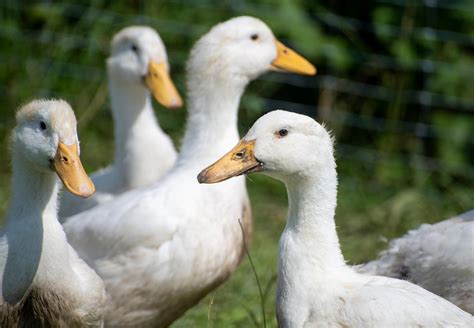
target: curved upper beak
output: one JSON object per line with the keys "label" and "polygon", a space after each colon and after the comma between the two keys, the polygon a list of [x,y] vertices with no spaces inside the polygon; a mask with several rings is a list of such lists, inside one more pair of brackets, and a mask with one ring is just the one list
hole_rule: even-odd
{"label": "curved upper beak", "polygon": [[181,98],[169,75],[168,71],[164,62],[160,63],[150,60],[148,67],[148,71],[145,77],[145,84],[152,93],[157,101],[166,107],[171,108],[177,108],[181,107],[183,103]]}
{"label": "curved upper beak", "polygon": [[79,157],[77,144],[75,142],[73,145],[69,146],[59,141],[59,143],[56,154],[52,164],[53,168],[56,172],[63,183],[66,189],[75,195],[86,198],[91,196],[95,191],[95,186],[86,173],[83,167]]}
{"label": "curved upper beak", "polygon": [[277,56],[271,65],[271,69],[279,71],[284,71],[291,72],[304,75],[315,75],[317,71],[315,67],[307,60],[294,51],[275,39],[274,41],[277,49]]}
{"label": "curved upper beak", "polygon": [[255,140],[249,141],[242,139],[234,148],[214,163],[199,173],[197,178],[200,183],[205,183],[207,184],[220,182],[239,175],[259,171],[263,169],[263,163],[256,159],[254,154],[255,144]]}

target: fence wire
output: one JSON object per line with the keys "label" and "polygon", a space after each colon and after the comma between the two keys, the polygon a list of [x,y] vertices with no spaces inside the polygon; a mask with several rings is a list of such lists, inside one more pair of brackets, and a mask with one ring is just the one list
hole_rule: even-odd
{"label": "fence wire", "polygon": [[[74,21],[78,28],[65,31],[48,26],[35,29],[9,23],[9,19],[40,8],[29,5],[6,1],[0,3],[0,42],[2,49],[0,60],[4,65],[33,67],[39,76],[53,76],[60,80],[71,80],[79,84],[83,83],[98,85],[105,82],[104,60],[107,55],[111,34],[127,24],[148,24],[169,37],[195,39],[210,28],[208,24],[193,21],[191,16],[188,21],[141,14],[125,14],[113,10],[76,4],[55,4],[53,9],[63,17]],[[270,74],[261,78],[277,89],[287,87],[299,89],[306,94],[318,95],[329,90],[339,97],[349,97],[354,102],[376,101],[383,103],[379,107],[388,107],[396,99],[400,104],[421,109],[426,114],[434,110],[454,115],[471,118],[474,113],[474,99],[470,97],[461,97],[427,90],[423,85],[420,89],[405,88],[398,90],[380,83],[369,82],[350,75],[328,70],[322,74],[312,77]],[[372,116],[352,112],[346,108],[334,108],[305,100],[278,99],[282,94],[276,93],[272,98],[254,93],[250,95],[268,109],[283,108],[305,113],[332,112],[329,121],[343,128],[363,130],[367,133],[384,133],[389,125],[392,133],[412,135],[420,139],[439,141],[451,133],[451,127],[424,121],[415,122],[399,119],[394,124],[389,118]],[[474,67],[469,63],[458,63],[448,58],[427,58],[415,59],[407,63],[392,55],[385,53],[376,53],[355,47],[346,50],[357,69],[370,69],[376,72],[392,71],[398,74],[419,74],[426,76],[437,73],[440,69],[449,70],[459,69],[466,74],[474,74]],[[379,149],[358,144],[338,143],[337,148],[339,156],[363,163],[383,160],[389,163],[394,157],[407,163],[412,169],[433,172],[449,172],[474,181],[474,172],[471,167],[459,167],[454,163],[420,154],[385,153]],[[317,24],[334,29],[336,35],[340,30],[399,38],[403,32],[400,26],[377,23],[334,13],[323,7],[307,14]],[[245,13],[257,16],[261,13],[267,15],[277,14],[278,9],[276,4],[252,4],[247,1],[233,1],[224,5],[210,1],[195,2],[167,0],[162,5],[191,6],[196,12],[219,11],[232,12],[234,16]],[[474,37],[470,34],[428,26],[414,26],[409,37],[422,42],[452,43],[470,51],[474,46]],[[376,0],[380,4],[403,8],[410,6],[422,7],[427,10],[462,11],[473,11],[469,5],[431,0],[413,3],[400,0]],[[44,85],[33,85],[28,94],[46,97],[56,94],[55,82],[44,78]],[[52,50],[39,54],[30,53],[19,57],[7,50],[12,43],[17,47],[42,46]],[[187,56],[188,49],[169,49],[169,56],[173,64],[182,66]],[[320,44],[319,49],[322,56],[329,57],[333,50],[331,45]],[[99,27],[108,31],[98,37],[82,32]],[[10,85],[3,83],[0,87],[0,95],[16,94],[10,90]],[[61,90],[61,95],[73,100],[77,96],[73,91]],[[78,59],[77,52],[87,54],[87,58],[101,57],[102,61]],[[474,143],[474,135],[470,134],[466,142],[472,151]],[[181,69],[178,80],[184,77]]]}

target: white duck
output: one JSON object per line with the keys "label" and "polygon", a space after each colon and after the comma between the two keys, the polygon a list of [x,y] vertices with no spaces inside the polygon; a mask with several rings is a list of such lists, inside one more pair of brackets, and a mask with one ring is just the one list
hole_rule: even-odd
{"label": "white duck", "polygon": [[304,59],[275,40],[271,30],[260,20],[250,17],[238,17],[217,25],[197,42],[192,50],[188,65],[188,107],[189,114],[183,146],[176,165],[159,183],[143,189],[129,192],[108,203],[71,217],[64,226],[73,246],[99,274],[104,280],[109,298],[106,313],[106,325],[167,327],[210,291],[225,281],[236,268],[243,255],[242,235],[238,220],[242,218],[248,239],[251,229],[251,217],[244,179],[237,179],[218,186],[202,186],[196,180],[196,175],[205,163],[219,156],[238,140],[237,117],[240,98],[248,83],[271,68],[310,74],[316,73],[314,67]]}
{"label": "white duck", "polygon": [[311,118],[302,115],[276,110],[264,116],[257,121],[240,143],[221,159],[199,174],[199,181],[209,183],[218,182],[240,174],[261,171],[284,182],[287,186],[289,201],[288,221],[279,243],[279,262],[277,292],[277,319],[280,328],[319,327],[472,327],[474,323],[473,317],[446,300],[406,281],[391,278],[359,274],[346,265],[340,249],[334,218],[336,204],[337,184],[336,165],[333,154],[333,141],[329,133]]}
{"label": "white duck", "polygon": [[405,235],[391,242],[388,250],[384,251],[379,258],[357,268],[359,272],[381,275],[402,279],[406,279],[423,287],[438,295],[443,297],[474,315],[474,209],[459,216],[434,224],[423,224],[420,228],[410,231]]}
{"label": "white duck", "polygon": [[32,327],[101,326],[105,302],[105,292],[103,283],[99,277],[77,254],[68,243],[62,227],[57,218],[57,197],[59,186],[57,174],[71,193],[83,197],[89,197],[94,191],[94,185],[84,171],[79,158],[79,143],[76,131],[76,121],[73,111],[66,102],[59,100],[37,100],[26,105],[16,115],[17,125],[12,134],[12,199],[7,213],[5,226],[0,236],[0,327]]}
{"label": "white duck", "polygon": [[61,198],[60,215],[62,219],[107,201],[126,191],[151,184],[156,181],[172,167],[177,157],[176,151],[171,139],[160,127],[153,111],[150,90],[160,104],[170,108],[180,107],[183,103],[169,76],[169,67],[165,46],[156,31],[151,28],[143,26],[132,26],[122,30],[115,35],[111,44],[111,55],[107,61],[107,67],[111,105],[115,128],[115,160],[111,166],[92,174],[91,177],[97,189],[96,195],[88,199],[80,199],[67,194]]}

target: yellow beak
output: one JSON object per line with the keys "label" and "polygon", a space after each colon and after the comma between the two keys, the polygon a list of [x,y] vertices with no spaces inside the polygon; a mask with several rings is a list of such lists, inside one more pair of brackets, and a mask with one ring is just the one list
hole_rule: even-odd
{"label": "yellow beak", "polygon": [[247,141],[242,139],[234,148],[217,161],[199,173],[198,178],[199,183],[205,183],[207,184],[220,182],[239,175],[259,171],[263,169],[263,164],[255,158],[254,152],[255,144],[255,140]]}
{"label": "yellow beak", "polygon": [[151,60],[150,60],[147,74],[145,77],[145,83],[147,87],[153,94],[156,100],[164,106],[170,108],[177,108],[181,107],[183,103],[181,98],[168,73],[165,63],[157,63]]}
{"label": "yellow beak", "polygon": [[277,40],[274,40],[277,50],[277,56],[271,65],[271,69],[279,71],[284,71],[291,72],[304,75],[316,75],[316,69],[311,63],[301,56],[294,51],[287,47]]}
{"label": "yellow beak", "polygon": [[59,142],[58,148],[54,159],[52,165],[54,169],[63,183],[66,189],[75,195],[86,198],[91,196],[95,191],[95,187],[93,183],[85,172],[79,157],[77,144],[75,144],[68,146],[61,142]]}

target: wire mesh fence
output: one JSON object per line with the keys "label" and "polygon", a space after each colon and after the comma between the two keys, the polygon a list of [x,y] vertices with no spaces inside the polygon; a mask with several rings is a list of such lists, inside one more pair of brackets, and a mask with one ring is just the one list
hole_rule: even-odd
{"label": "wire mesh fence", "polygon": [[[14,125],[14,112],[21,104],[38,97],[60,97],[69,101],[78,116],[83,162],[89,172],[110,163],[113,153],[113,129],[109,106],[105,64],[112,36],[123,27],[134,24],[149,25],[157,30],[166,45],[170,61],[172,77],[181,93],[185,94],[185,61],[194,42],[215,24],[237,15],[251,15],[261,18],[270,26],[276,37],[296,50],[317,66],[318,74],[313,77],[276,73],[267,74],[250,84],[242,100],[239,121],[240,132],[245,132],[259,116],[268,111],[279,108],[306,114],[325,122],[336,136],[336,153],[340,180],[337,213],[336,217],[344,255],[351,263],[360,263],[373,257],[389,240],[424,222],[433,222],[471,208],[474,197],[474,91],[474,8],[472,1],[412,0],[337,1],[281,0],[218,0],[102,1],[25,2],[2,0],[0,6],[0,158],[7,159],[9,132]],[[273,303],[276,260],[274,251],[286,217],[285,190],[272,180],[257,175],[249,178],[248,187],[253,202],[255,231],[252,252],[261,279],[266,284],[268,318],[275,318]],[[243,269],[234,274],[231,280],[177,323],[173,327],[208,326],[257,326],[260,319],[254,310],[259,304],[244,260]],[[169,112],[154,103],[161,126],[179,145],[187,111]],[[8,160],[0,162],[0,219],[5,210],[9,192],[7,179],[10,173]]]}
{"label": "wire mesh fence", "polygon": [[[468,85],[473,81],[474,71],[473,58],[470,54],[474,46],[474,38],[468,24],[473,21],[474,12],[468,1],[464,2],[380,0],[351,11],[349,2],[316,4],[308,1],[191,1],[169,0],[153,3],[132,1],[119,5],[94,1],[88,4],[68,3],[56,4],[45,1],[29,4],[7,1],[0,2],[0,59],[4,66],[1,70],[2,119],[0,130],[5,144],[8,129],[12,124],[12,111],[22,102],[35,97],[63,97],[75,104],[83,131],[107,105],[107,96],[95,97],[98,89],[106,93],[105,62],[111,36],[122,27],[133,24],[147,24],[157,29],[167,45],[173,73],[180,89],[184,89],[184,63],[192,43],[214,24],[233,16],[247,14],[261,17],[273,28],[276,35],[299,50],[317,64],[320,74],[314,77],[270,74],[265,76],[252,86],[243,100],[242,111],[247,112],[241,124],[244,130],[261,113],[270,109],[283,108],[300,112],[328,121],[338,135],[337,152],[342,159],[358,162],[363,166],[369,161],[396,162],[406,166],[405,174],[412,174],[415,169],[463,178],[473,185],[472,156],[474,137],[474,93]],[[174,123],[168,126],[166,120],[161,122],[167,130],[182,129]],[[459,127],[455,126],[459,120],[466,121]],[[178,119],[185,119],[182,112]]]}

